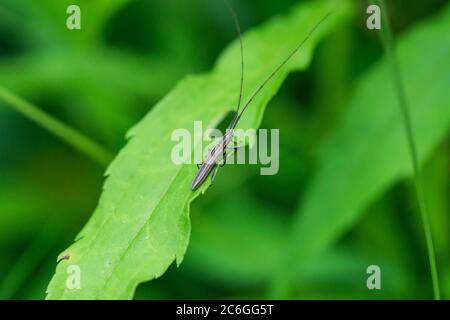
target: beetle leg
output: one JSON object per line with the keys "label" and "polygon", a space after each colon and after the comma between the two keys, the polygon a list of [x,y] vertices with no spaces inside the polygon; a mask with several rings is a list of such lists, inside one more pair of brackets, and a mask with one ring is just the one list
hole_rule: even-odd
{"label": "beetle leg", "polygon": [[244,144],[240,145],[236,145],[239,143],[236,141],[237,142],[233,141],[233,145],[229,146],[227,146],[227,150],[228,149],[236,150],[241,148],[244,147]]}
{"label": "beetle leg", "polygon": [[228,146],[227,149],[234,150],[236,150],[241,148],[245,145],[234,145],[232,146]]}
{"label": "beetle leg", "polygon": [[223,155],[223,162],[218,166],[223,167],[226,163],[227,157],[226,150]]}
{"label": "beetle leg", "polygon": [[211,178],[211,185],[213,184],[218,170],[219,166],[216,166],[213,171]]}
{"label": "beetle leg", "polygon": [[226,163],[227,154],[226,153],[227,148],[225,144],[223,146],[222,161],[224,161],[220,164],[218,165],[221,167],[223,167]]}

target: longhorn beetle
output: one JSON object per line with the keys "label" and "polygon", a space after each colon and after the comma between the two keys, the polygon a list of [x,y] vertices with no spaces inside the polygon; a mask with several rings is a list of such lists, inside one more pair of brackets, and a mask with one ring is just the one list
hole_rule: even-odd
{"label": "longhorn beetle", "polygon": [[226,153],[227,149],[236,149],[236,146],[230,146],[234,135],[234,131],[242,115],[253,100],[264,87],[299,50],[310,37],[323,21],[324,21],[330,16],[332,12],[327,13],[310,31],[307,35],[287,57],[265,80],[256,90],[251,96],[244,106],[240,112],[240,110],[243,91],[244,73],[244,53],[239,21],[235,12],[227,0],[224,1],[233,18],[238,38],[239,38],[241,55],[241,64],[240,87],[237,108],[233,117],[227,129],[225,134],[221,139],[208,153],[203,163],[197,166],[199,169],[195,177],[192,182],[191,189],[193,191],[197,190],[213,171],[212,180],[213,181],[217,172],[220,160],[223,158],[223,163],[219,166],[221,167],[226,164]]}

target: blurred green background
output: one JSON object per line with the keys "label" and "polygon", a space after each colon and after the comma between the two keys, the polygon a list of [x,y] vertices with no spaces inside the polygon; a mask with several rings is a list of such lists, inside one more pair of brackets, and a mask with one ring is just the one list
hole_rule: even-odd
{"label": "blurred green background", "polygon": [[[209,70],[218,55],[235,36],[232,21],[222,2],[209,0],[116,0],[112,1],[20,0],[0,0],[0,86],[8,89],[85,134],[115,154],[125,143],[125,132],[135,123],[185,75]],[[277,176],[261,177],[257,166],[229,166],[219,172],[214,187],[194,202],[191,210],[192,236],[183,264],[178,268],[173,265],[163,277],[140,286],[136,294],[137,299],[271,298],[276,291],[278,268],[285,234],[312,177],[321,143],[337,126],[356,81],[384,55],[376,32],[369,32],[365,26],[367,2],[354,1],[359,13],[321,42],[307,71],[290,75],[279,94],[272,100],[265,114],[262,128],[280,128],[280,170]],[[54,271],[57,254],[70,244],[95,207],[101,190],[105,168],[82,155],[0,101],[0,299],[44,299],[46,287]],[[356,223],[322,255],[317,263],[301,273],[282,298],[366,298],[373,299],[432,298],[432,290],[424,239],[412,181],[408,179],[397,182],[366,208]],[[425,189],[430,212],[443,297],[450,298],[449,214],[449,134],[442,140],[424,165]],[[431,19],[445,8],[445,0],[389,0],[387,4],[393,19],[392,23],[395,36],[401,36],[423,20]],[[275,15],[287,13],[296,1],[290,0],[233,1],[244,31],[260,24]],[[82,8],[82,31],[68,31],[65,26],[67,5],[77,2]],[[382,267],[382,290],[369,291],[366,287],[366,268],[373,263]]]}

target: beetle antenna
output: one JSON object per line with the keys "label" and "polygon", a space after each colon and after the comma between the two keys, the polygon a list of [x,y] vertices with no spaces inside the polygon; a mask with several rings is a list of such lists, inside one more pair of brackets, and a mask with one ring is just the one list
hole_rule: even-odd
{"label": "beetle antenna", "polygon": [[237,35],[239,40],[240,45],[241,61],[241,69],[240,82],[240,86],[238,102],[236,111],[236,115],[239,114],[243,92],[244,72],[244,54],[243,43],[241,34],[241,30],[238,17],[235,11],[228,0],[223,0],[231,14],[233,18]]}
{"label": "beetle antenna", "polygon": [[310,31],[307,35],[297,46],[287,57],[269,76],[257,89],[253,94],[245,105],[240,113],[237,117],[237,121],[240,118],[248,106],[259,93],[265,86],[282,68],[299,50],[307,41],[316,30],[333,12],[329,12],[318,22],[316,24]]}

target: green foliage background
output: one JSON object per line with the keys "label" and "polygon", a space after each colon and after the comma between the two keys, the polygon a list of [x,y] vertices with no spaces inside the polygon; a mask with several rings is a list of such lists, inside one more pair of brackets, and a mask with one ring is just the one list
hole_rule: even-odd
{"label": "green foliage background", "polygon": [[[365,298],[373,299],[432,298],[431,282],[423,233],[411,178],[411,166],[397,102],[377,34],[365,28],[365,2],[353,1],[354,14],[340,20],[318,43],[307,69],[288,76],[277,95],[270,101],[260,125],[264,128],[280,128],[280,173],[275,176],[260,176],[258,166],[227,166],[220,170],[214,186],[191,204],[191,237],[183,262],[178,268],[173,264],[161,278],[139,285],[135,295],[136,299],[182,298]],[[230,18],[221,1],[199,0],[34,1],[3,0],[0,4],[0,85],[31,102],[116,153],[126,145],[125,133],[154,106],[159,105],[146,119],[160,120],[168,109],[158,102],[186,75],[206,72],[213,68],[216,58],[235,37]],[[102,188],[105,169],[10,109],[6,102],[0,101],[0,298],[42,299],[55,270],[56,256],[71,244],[96,207]],[[449,215],[449,173],[450,81],[449,42],[450,8],[441,1],[395,1],[388,2],[421,159],[443,297],[450,298]],[[234,5],[240,17],[243,30],[256,29],[274,16],[288,14],[299,3],[291,0],[235,1]],[[70,2],[82,6],[83,31],[68,31],[65,27],[65,9]],[[382,291],[369,291],[366,287],[366,267],[372,264],[380,265],[382,272]],[[124,272],[116,289],[100,297],[120,298],[129,272]],[[143,130],[144,120],[137,129],[141,134],[139,143],[152,145],[154,131]],[[233,83],[224,94],[212,85],[211,96],[226,99],[234,87]],[[194,117],[205,114],[205,104],[187,113]],[[122,169],[137,170],[131,162],[122,162]],[[268,101],[262,101],[253,110],[254,115]],[[232,47],[228,57],[238,56]],[[280,36],[295,42],[290,34]],[[148,192],[159,187],[148,184]],[[236,59],[228,58],[230,64],[237,65]],[[271,46],[256,39],[255,44]],[[134,210],[125,215],[131,219]]]}

